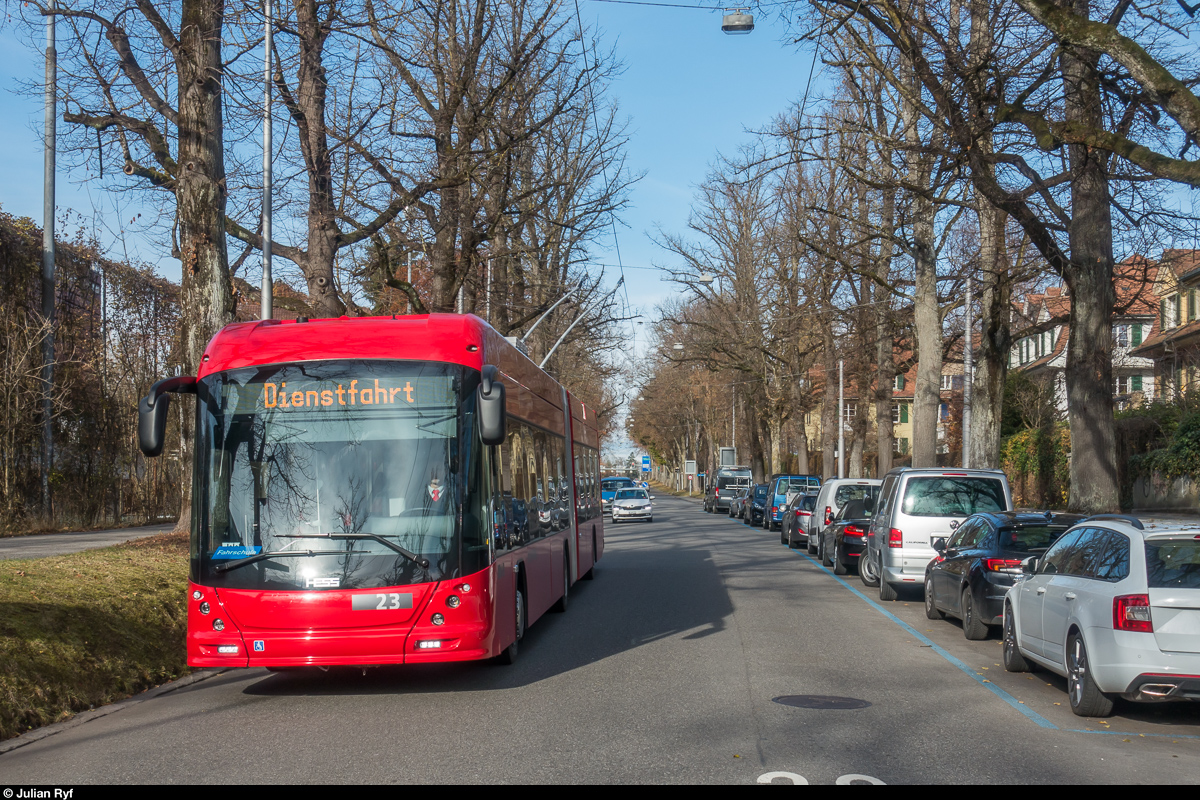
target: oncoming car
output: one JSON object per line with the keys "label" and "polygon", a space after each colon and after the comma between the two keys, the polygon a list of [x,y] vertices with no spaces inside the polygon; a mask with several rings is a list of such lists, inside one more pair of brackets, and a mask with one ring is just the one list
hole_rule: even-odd
{"label": "oncoming car", "polygon": [[645,489],[637,488],[624,488],[616,491],[611,507],[612,519],[614,523],[622,521],[637,520],[652,521],[652,498]]}
{"label": "oncoming car", "polygon": [[610,510],[614,497],[618,490],[629,488],[637,488],[633,480],[627,477],[608,477],[601,480],[601,496],[602,512],[606,513]]}

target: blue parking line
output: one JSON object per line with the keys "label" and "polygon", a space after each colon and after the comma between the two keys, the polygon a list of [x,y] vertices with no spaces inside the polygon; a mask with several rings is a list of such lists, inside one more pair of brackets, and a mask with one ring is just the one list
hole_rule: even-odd
{"label": "blue parking line", "polygon": [[1039,726],[1047,729],[1060,730],[1057,726],[1016,700],[1013,696],[976,673],[973,669],[896,616],[852,586],[804,552],[791,551],[805,558],[867,604],[908,632],[969,677],[1004,701]]}

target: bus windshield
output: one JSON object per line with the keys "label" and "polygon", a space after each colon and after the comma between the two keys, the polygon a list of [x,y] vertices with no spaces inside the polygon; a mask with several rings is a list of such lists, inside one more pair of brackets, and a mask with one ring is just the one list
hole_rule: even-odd
{"label": "bus windshield", "polygon": [[[214,374],[198,383],[197,513],[193,520],[193,572],[199,582],[216,587],[314,590],[382,587],[439,580],[487,565],[487,538],[480,534],[479,514],[465,478],[467,462],[477,467],[480,452],[473,434],[473,391],[464,391],[468,370],[452,365],[414,362],[342,361],[256,367]],[[469,541],[460,541],[457,525],[459,511]]]}

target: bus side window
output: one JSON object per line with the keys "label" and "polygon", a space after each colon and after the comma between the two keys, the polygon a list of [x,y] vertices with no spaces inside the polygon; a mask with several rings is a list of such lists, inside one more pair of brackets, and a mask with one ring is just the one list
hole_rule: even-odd
{"label": "bus side window", "polygon": [[505,473],[511,476],[511,492],[512,528],[511,547],[519,547],[527,542],[529,531],[529,477],[528,472],[529,464],[525,438],[522,435],[524,426],[515,420],[510,419],[508,438],[506,446]]}

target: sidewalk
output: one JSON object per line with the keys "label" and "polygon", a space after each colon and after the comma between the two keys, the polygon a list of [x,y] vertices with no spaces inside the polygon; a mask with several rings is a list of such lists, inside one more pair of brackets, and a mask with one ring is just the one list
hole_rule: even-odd
{"label": "sidewalk", "polygon": [[32,559],[78,552],[84,550],[101,548],[133,540],[170,532],[174,527],[174,523],[120,529],[83,532],[42,534],[0,538],[0,560]]}

